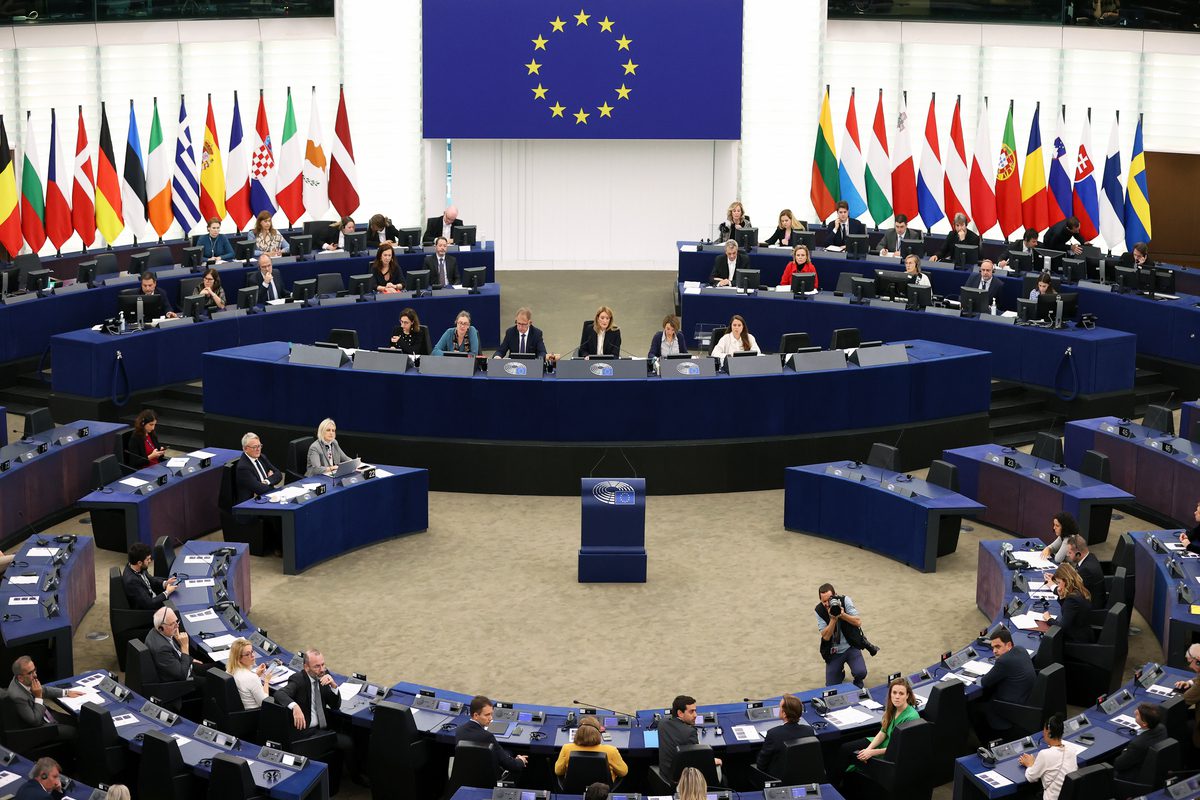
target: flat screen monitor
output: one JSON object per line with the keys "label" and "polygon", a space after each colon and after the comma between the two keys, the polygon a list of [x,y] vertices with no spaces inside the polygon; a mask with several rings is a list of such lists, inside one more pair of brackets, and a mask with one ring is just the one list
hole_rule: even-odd
{"label": "flat screen monitor", "polygon": [[760,270],[754,269],[736,269],[734,276],[734,287],[741,289],[758,289],[760,280]]}
{"label": "flat screen monitor", "polygon": [[237,301],[237,307],[240,309],[251,309],[258,305],[259,299],[259,286],[250,286],[248,287],[243,287],[238,290]]}
{"label": "flat screen monitor", "polygon": [[964,268],[968,266],[973,266],[979,263],[979,246],[972,244],[962,244],[960,243],[955,245],[954,264],[959,268]]}
{"label": "flat screen monitor", "polygon": [[201,247],[189,246],[181,248],[181,265],[192,270],[197,270],[204,265],[203,251]]}
{"label": "flat screen monitor", "polygon": [[1038,319],[1038,305],[1037,300],[1030,299],[1027,297],[1022,297],[1018,299],[1018,319],[1020,322],[1027,323]]}
{"label": "flat screen monitor", "polygon": [[232,243],[235,259],[248,261],[254,257],[255,243],[253,240],[234,239]]}
{"label": "flat screen monitor", "polygon": [[301,302],[311,299],[317,295],[317,278],[310,278],[293,281],[291,295],[292,299],[297,302]]}
{"label": "flat screen monitor", "polygon": [[480,267],[469,267],[462,269],[461,274],[462,285],[467,288],[476,293],[486,282],[486,267],[478,266]]}
{"label": "flat screen monitor", "polygon": [[734,229],[732,237],[738,245],[739,249],[746,251],[750,250],[757,245],[758,239],[758,229],[755,227]]}
{"label": "flat screen monitor", "polygon": [[189,317],[198,320],[206,306],[206,298],[204,295],[190,294],[182,298],[180,306],[180,317]]}
{"label": "flat screen monitor", "polygon": [[148,295],[142,294],[140,289],[127,294],[118,295],[118,305],[119,311],[125,318],[127,322],[137,322],[138,301],[141,300],[142,314],[142,321],[146,323],[166,315],[165,307],[162,295],[156,293]]}
{"label": "flat screen monitor", "polygon": [[1086,259],[1075,257],[1064,257],[1063,264],[1064,277],[1068,283],[1076,284],[1087,278],[1088,272]]}
{"label": "flat screen monitor", "polygon": [[1057,303],[1060,298],[1063,304],[1063,314],[1060,322],[1074,319],[1078,314],[1078,294],[1064,292],[1052,294],[1042,295],[1037,298],[1038,319],[1055,319]]}
{"label": "flat screen monitor", "polygon": [[476,242],[477,230],[477,226],[469,226],[463,225],[452,228],[452,237],[454,245],[463,246],[473,246]]}
{"label": "flat screen monitor", "polygon": [[375,287],[375,280],[372,274],[359,274],[349,276],[348,291],[348,295],[361,297],[366,294],[374,291]]}
{"label": "flat screen monitor", "polygon": [[348,254],[353,256],[361,254],[366,248],[366,231],[357,231],[349,234],[343,234],[344,248]]}
{"label": "flat screen monitor", "polygon": [[1116,284],[1129,291],[1139,291],[1139,272],[1134,267],[1119,265],[1114,267]]}
{"label": "flat screen monitor", "polygon": [[900,253],[902,258],[912,254],[916,255],[922,259],[925,257],[925,249],[924,242],[919,239],[910,239],[906,238],[901,241]]}
{"label": "flat screen monitor", "polygon": [[144,272],[149,268],[150,252],[140,252],[131,254],[128,268],[128,272],[132,274],[140,274]]}
{"label": "flat screen monitor", "polygon": [[876,297],[889,297],[893,299],[903,299],[907,297],[906,288],[910,281],[909,273],[902,271],[876,269],[875,274]]}
{"label": "flat screen monitor", "polygon": [[794,296],[801,295],[815,291],[817,277],[816,273],[810,272],[797,272],[792,275],[791,282],[791,289]]}
{"label": "flat screen monitor", "polygon": [[420,246],[421,240],[422,229],[418,228],[401,228],[397,230],[396,246],[406,248],[411,248]]}
{"label": "flat screen monitor", "polygon": [[1013,270],[1020,272],[1028,272],[1034,270],[1033,261],[1033,255],[1019,250],[1008,250],[1007,255],[1008,267]]}
{"label": "flat screen monitor", "polygon": [[854,275],[851,281],[851,295],[855,302],[861,302],[865,299],[871,298],[875,296],[875,280],[869,277]]}
{"label": "flat screen monitor", "polygon": [[297,261],[304,260],[304,257],[312,253],[313,245],[313,238],[311,234],[298,234],[289,237],[290,249],[289,254],[295,256]]}
{"label": "flat screen monitor", "polygon": [[95,280],[97,263],[93,260],[80,262],[78,265],[77,276],[78,283],[85,283],[91,285]]}
{"label": "flat screen monitor", "polygon": [[978,287],[964,287],[960,291],[960,296],[961,312],[965,315],[987,313],[989,302],[989,293]]}
{"label": "flat screen monitor", "polygon": [[859,258],[865,258],[869,250],[869,239],[868,234],[864,233],[858,234],[850,233],[846,235],[846,252],[848,257]]}
{"label": "flat screen monitor", "polygon": [[816,245],[816,232],[811,230],[794,230],[792,232],[792,247],[802,243],[806,245],[811,250],[815,249]]}
{"label": "flat screen monitor", "polygon": [[39,292],[45,290],[48,286],[53,274],[51,270],[47,269],[30,270],[26,275],[26,289],[30,292]]}
{"label": "flat screen monitor", "polygon": [[20,267],[9,266],[7,267],[0,267],[0,296],[14,293],[20,290]]}
{"label": "flat screen monitor", "polygon": [[907,306],[912,309],[921,309],[926,308],[932,304],[932,286],[921,286],[910,282],[905,288],[907,297]]}
{"label": "flat screen monitor", "polygon": [[1035,257],[1034,262],[1034,270],[1041,272],[1049,272],[1057,274],[1062,273],[1062,261],[1066,254],[1064,251],[1053,250],[1039,247],[1034,250]]}
{"label": "flat screen monitor", "polygon": [[429,290],[431,283],[431,274],[429,269],[420,269],[408,271],[405,276],[405,284],[406,288],[412,291],[424,291]]}
{"label": "flat screen monitor", "polygon": [[1175,294],[1175,271],[1168,269],[1155,268],[1153,271],[1153,278],[1154,292],[1162,294]]}

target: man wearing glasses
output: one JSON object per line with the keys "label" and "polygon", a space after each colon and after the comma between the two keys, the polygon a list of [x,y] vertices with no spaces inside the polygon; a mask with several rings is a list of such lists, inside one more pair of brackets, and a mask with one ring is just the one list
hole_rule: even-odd
{"label": "man wearing glasses", "polygon": [[281,484],[283,476],[262,452],[262,444],[258,436],[252,432],[248,432],[241,439],[243,454],[238,461],[235,471],[236,485],[235,504],[269,493],[272,489]]}
{"label": "man wearing glasses", "polygon": [[7,694],[24,726],[28,728],[47,727],[57,727],[57,741],[67,741],[75,739],[75,728],[67,722],[67,718],[56,715],[45,706],[45,699],[57,699],[64,696],[77,697],[83,693],[78,690],[44,686],[39,681],[36,666],[30,656],[20,656],[13,664],[12,669],[14,677],[8,688]]}

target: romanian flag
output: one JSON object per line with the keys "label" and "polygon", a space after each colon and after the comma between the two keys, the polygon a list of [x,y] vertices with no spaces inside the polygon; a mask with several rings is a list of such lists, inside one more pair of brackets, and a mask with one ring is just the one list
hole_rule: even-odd
{"label": "romanian flag", "polygon": [[22,237],[14,166],[2,116],[0,116],[0,244],[10,257],[18,254],[22,246]]}
{"label": "romanian flag", "polygon": [[1045,164],[1042,152],[1040,129],[1040,101],[1035,109],[1030,131],[1021,190],[1022,219],[1025,227],[1044,232],[1049,226],[1046,199]]}
{"label": "romanian flag", "polygon": [[222,220],[226,217],[225,200],[225,180],[219,144],[210,94],[208,102],[208,106],[201,158],[200,182],[201,186],[200,199],[200,214],[204,221],[214,218]]}
{"label": "romanian flag", "polygon": [[1003,235],[1007,239],[1022,226],[1021,181],[1015,151],[1015,134],[1013,124],[1013,104],[1011,100],[998,161],[995,187],[997,216]]}
{"label": "romanian flag", "polygon": [[833,215],[840,196],[839,168],[834,140],[828,86],[821,109],[814,153],[810,198],[819,219],[824,220]]}
{"label": "romanian flag", "polygon": [[124,229],[120,183],[115,165],[114,153],[104,104],[102,102],[102,117],[96,168],[95,204],[97,228],[108,244],[112,244]]}
{"label": "romanian flag", "polygon": [[1143,145],[1142,118],[1139,114],[1130,163],[1130,171],[1126,190],[1124,223],[1127,248],[1131,250],[1135,243],[1151,241],[1151,221],[1148,182]]}

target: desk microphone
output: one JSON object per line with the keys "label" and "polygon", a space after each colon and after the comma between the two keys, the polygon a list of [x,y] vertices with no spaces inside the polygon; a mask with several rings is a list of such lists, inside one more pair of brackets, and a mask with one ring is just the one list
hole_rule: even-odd
{"label": "desk microphone", "polygon": [[594,708],[598,711],[605,711],[619,716],[623,716],[633,721],[633,724],[638,727],[641,727],[640,722],[635,715],[607,708],[604,708],[594,704],[586,703],[577,699],[573,699],[572,703],[579,707]]}

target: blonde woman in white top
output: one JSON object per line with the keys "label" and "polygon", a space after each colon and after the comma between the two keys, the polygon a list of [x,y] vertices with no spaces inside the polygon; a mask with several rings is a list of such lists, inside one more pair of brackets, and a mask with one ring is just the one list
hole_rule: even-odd
{"label": "blonde woman in white top", "polygon": [[1042,800],[1058,800],[1065,776],[1077,770],[1078,766],[1075,752],[1065,747],[1062,741],[1064,722],[1062,715],[1055,714],[1047,720],[1043,733],[1046,748],[1038,752],[1036,757],[1027,753],[1020,756],[1019,763],[1025,768],[1025,777],[1028,782],[1040,781],[1043,787]]}
{"label": "blonde woman in white top", "polygon": [[250,642],[242,637],[235,641],[231,647],[226,669],[234,678],[244,709],[251,710],[259,708],[269,692],[269,677],[266,663],[255,666],[255,653]]}
{"label": "blonde woman in white top", "polygon": [[712,351],[711,356],[723,359],[735,352],[761,352],[753,335],[749,333],[744,319],[739,315],[734,315],[730,320],[728,331],[718,342]]}

